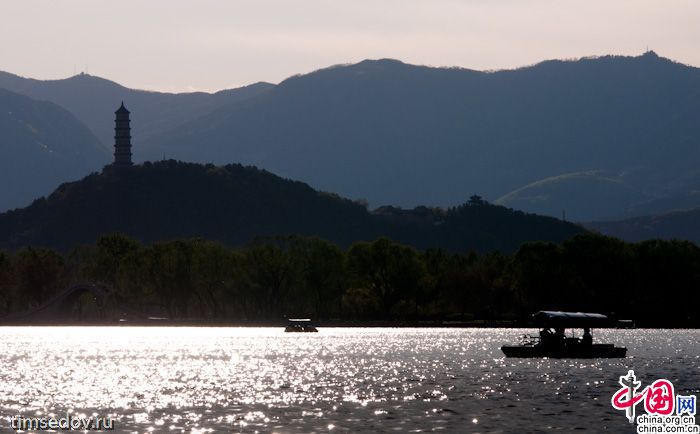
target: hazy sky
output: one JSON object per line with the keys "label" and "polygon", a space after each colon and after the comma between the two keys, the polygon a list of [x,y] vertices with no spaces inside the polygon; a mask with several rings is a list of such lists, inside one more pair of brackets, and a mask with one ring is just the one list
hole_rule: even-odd
{"label": "hazy sky", "polygon": [[0,0],[0,70],[36,78],[64,78],[85,70],[132,87],[167,91],[216,90],[262,81],[277,82],[293,74],[307,72],[334,64],[356,62],[366,58],[395,58],[411,63],[439,66],[458,66],[476,69],[499,69],[527,65],[546,59],[608,54],[640,55],[647,46],[663,56],[700,67],[700,0],[528,0],[257,0],[253,1],[177,0],[62,0]]}

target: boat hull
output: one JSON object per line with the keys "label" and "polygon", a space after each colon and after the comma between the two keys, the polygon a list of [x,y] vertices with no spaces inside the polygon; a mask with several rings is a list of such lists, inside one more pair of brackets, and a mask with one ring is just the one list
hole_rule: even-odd
{"label": "boat hull", "polygon": [[319,331],[315,328],[316,327],[310,326],[296,327],[294,326],[288,326],[285,328],[285,332],[292,333],[310,333],[308,332],[314,333]]}
{"label": "boat hull", "polygon": [[527,358],[540,358],[544,357],[555,358],[622,358],[626,357],[627,348],[621,347],[616,347],[610,344],[595,344],[586,348],[547,348],[540,346],[502,346],[501,349],[506,357]]}

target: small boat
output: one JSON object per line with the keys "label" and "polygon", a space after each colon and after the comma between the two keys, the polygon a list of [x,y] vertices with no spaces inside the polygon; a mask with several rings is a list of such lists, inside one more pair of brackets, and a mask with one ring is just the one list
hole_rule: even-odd
{"label": "small boat", "polygon": [[289,319],[289,322],[285,329],[285,332],[318,332],[317,328],[313,325],[310,319]]}
{"label": "small boat", "polygon": [[[525,335],[520,345],[514,346],[502,346],[501,349],[506,357],[516,357],[539,358],[543,357],[558,358],[625,358],[627,350],[625,347],[617,347],[613,344],[593,343],[590,329],[594,327],[607,327],[612,324],[606,315],[594,313],[549,311],[540,311],[533,315],[535,322],[541,327],[540,336],[536,337]],[[584,328],[584,334],[582,338],[566,337],[565,332],[566,329]],[[557,330],[553,333],[551,329]]]}
{"label": "small boat", "polygon": [[625,319],[625,320],[622,319],[617,321],[617,328],[622,329],[635,329],[636,327],[635,323],[633,320],[629,320]]}

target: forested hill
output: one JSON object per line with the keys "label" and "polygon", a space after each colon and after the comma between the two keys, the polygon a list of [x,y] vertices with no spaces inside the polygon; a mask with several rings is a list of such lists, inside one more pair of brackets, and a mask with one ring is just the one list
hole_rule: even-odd
{"label": "forested hill", "polygon": [[239,165],[216,166],[171,161],[143,164],[126,170],[108,170],[90,175],[79,181],[63,184],[50,197],[38,199],[29,207],[0,214],[0,248],[14,249],[29,246],[52,247],[66,251],[81,243],[93,243],[102,233],[121,232],[146,242],[193,237],[221,241],[230,245],[241,245],[257,237],[292,234],[317,236],[344,246],[360,240],[369,240],[384,236],[420,248],[441,247],[454,251],[513,251],[526,241],[540,240],[561,241],[583,231],[581,227],[551,218],[526,214],[486,203],[475,195],[464,205],[446,210],[422,207],[410,210],[385,207],[370,213],[364,205],[328,193],[318,192],[303,183],[284,179],[265,171]]}

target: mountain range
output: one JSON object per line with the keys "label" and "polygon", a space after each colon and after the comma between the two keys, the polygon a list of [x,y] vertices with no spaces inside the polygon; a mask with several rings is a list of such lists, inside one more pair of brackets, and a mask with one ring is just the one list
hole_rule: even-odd
{"label": "mountain range", "polygon": [[59,184],[66,180],[85,175],[100,167],[109,161],[109,151],[82,122],[67,110],[53,103],[35,100],[0,88],[0,205],[0,210],[28,204],[32,199],[48,194]]}
{"label": "mountain range", "polygon": [[504,206],[575,221],[622,219],[700,206],[700,118],[700,70],[650,53],[635,57],[607,56],[566,61],[547,61],[519,69],[487,72],[456,68],[434,68],[385,59],[336,66],[292,77],[276,85],[261,83],[244,88],[214,93],[171,94],[131,90],[101,78],[83,75],[64,80],[41,81],[0,74],[0,87],[40,100],[51,101],[71,111],[107,148],[111,143],[113,111],[122,99],[132,112],[135,157],[140,161],[168,158],[197,162],[223,164],[239,162],[264,168],[282,176],[303,181],[320,190],[333,191],[350,198],[367,200],[372,207],[389,204],[410,208],[422,204],[453,206],[475,193]]}
{"label": "mountain range", "polygon": [[143,145],[152,137],[206,114],[228,104],[232,104],[258,95],[265,92],[275,86],[268,83],[257,83],[237,89],[223,90],[212,94],[203,92],[183,93],[168,93],[130,89],[109,80],[83,73],[66,79],[52,80],[38,80],[26,78],[0,71],[0,87],[35,99],[52,102],[67,109],[83,122],[104,145],[111,149],[114,133],[114,118],[113,113],[123,100],[134,114],[131,127],[134,140],[134,155],[137,160],[143,160],[146,156]]}
{"label": "mountain range", "polygon": [[226,106],[150,140],[149,149],[183,160],[223,162],[235,159],[354,198],[366,198],[371,205],[388,204],[411,206],[427,203],[445,206],[460,202],[466,192],[477,192],[492,201],[532,212],[560,216],[563,209],[570,220],[579,221],[639,215],[635,210],[662,198],[678,195],[697,187],[700,158],[700,70],[661,58],[652,52],[636,57],[606,57],[566,61],[550,61],[517,70],[488,72],[415,66],[392,60],[369,61],[326,69],[286,80],[267,93],[239,104]]}

